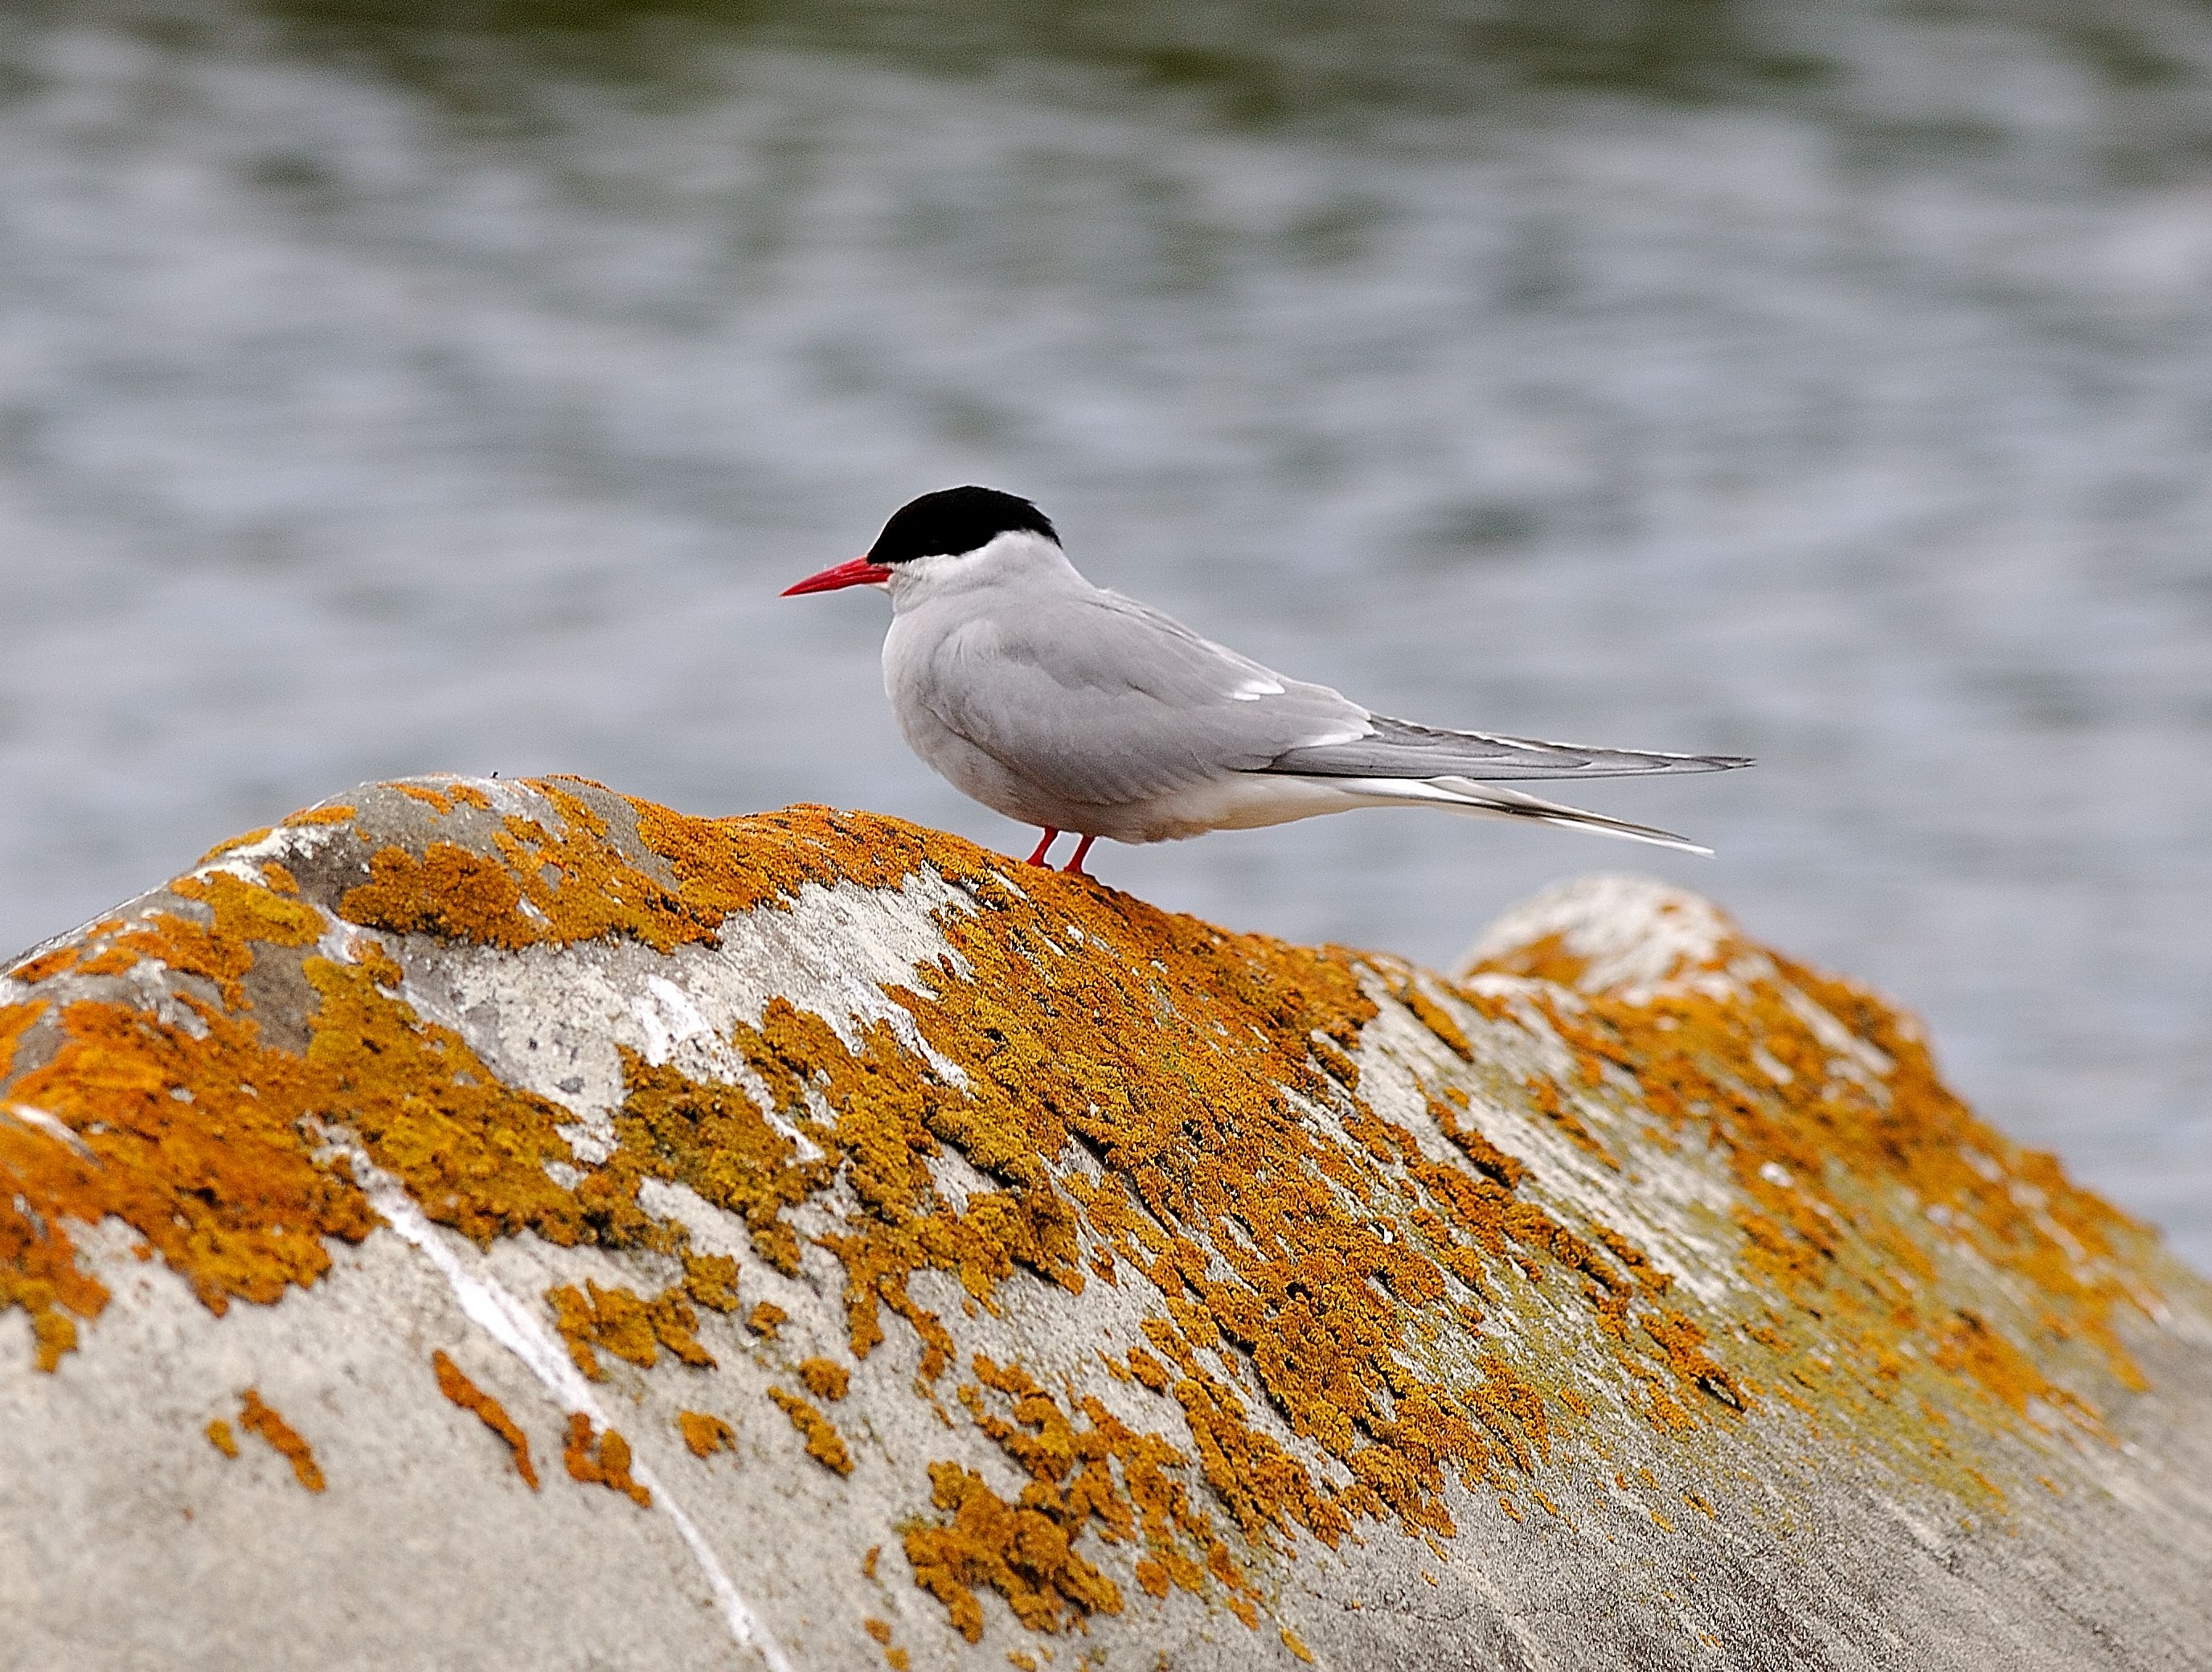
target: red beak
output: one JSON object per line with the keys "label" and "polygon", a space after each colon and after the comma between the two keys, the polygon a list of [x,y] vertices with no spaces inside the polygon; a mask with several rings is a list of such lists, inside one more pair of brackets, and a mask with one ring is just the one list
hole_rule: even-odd
{"label": "red beak", "polygon": [[786,597],[836,590],[853,586],[880,584],[889,579],[893,572],[889,566],[873,563],[866,557],[858,557],[830,568],[805,578],[785,589],[781,595]]}

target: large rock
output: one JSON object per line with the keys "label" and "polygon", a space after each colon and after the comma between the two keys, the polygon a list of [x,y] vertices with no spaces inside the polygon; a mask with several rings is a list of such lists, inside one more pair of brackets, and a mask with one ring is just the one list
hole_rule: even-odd
{"label": "large rock", "polygon": [[189,874],[21,960],[0,985],[0,1663],[11,1669],[988,1667],[2206,1667],[2212,1647],[2212,1305],[2147,1232],[1980,1123],[1942,1087],[1916,1027],[1868,991],[1763,951],[1705,903],[1632,878],[1570,885],[1513,915],[1450,979],[1384,958],[1237,935],[890,820],[817,810],[696,821],[584,784],[428,779],[374,787],[218,850]]}

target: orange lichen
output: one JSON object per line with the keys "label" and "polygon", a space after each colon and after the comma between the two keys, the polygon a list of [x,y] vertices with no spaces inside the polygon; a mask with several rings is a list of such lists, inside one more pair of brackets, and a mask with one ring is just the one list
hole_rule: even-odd
{"label": "orange lichen", "polygon": [[[50,1368],[107,1298],[70,1243],[71,1222],[128,1225],[216,1310],[319,1279],[331,1237],[359,1240],[375,1222],[346,1158],[363,1155],[442,1223],[483,1243],[515,1233],[647,1254],[684,1279],[651,1301],[621,1286],[556,1285],[546,1303],[580,1366],[708,1361],[693,1307],[737,1315],[738,1266],[641,1205],[649,1180],[680,1186],[735,1217],[770,1268],[796,1277],[811,1242],[842,1266],[849,1351],[862,1359],[895,1328],[913,1331],[925,1385],[971,1361],[957,1407],[1022,1474],[1012,1501],[955,1462],[931,1468],[937,1523],[906,1531],[915,1574],[972,1638],[988,1591],[1038,1630],[1121,1607],[1106,1549],[1148,1596],[1202,1592],[1252,1622],[1266,1592],[1245,1572],[1302,1531],[1334,1544],[1370,1521],[1448,1537],[1445,1492],[1534,1477],[1604,1414],[1547,1367],[1565,1349],[1592,1387],[1617,1365],[1620,1403],[1666,1431],[1798,1409],[1832,1422],[1964,1391],[1996,1421],[2057,1409],[2089,1422],[2086,1344],[2122,1386],[2133,1373],[2112,1330],[2133,1230],[2039,1158],[2006,1146],[1944,1091],[1911,1024],[1857,989],[1779,963],[1746,978],[1747,943],[1730,942],[1707,975],[1629,996],[1575,988],[1588,968],[1559,936],[1516,952],[1458,994],[1397,964],[1231,933],[895,822],[805,807],[743,819],[695,820],[570,781],[513,785],[498,806],[463,782],[401,790],[441,820],[439,839],[344,830],[368,877],[334,904],[278,866],[187,880],[132,921],[98,925],[48,970],[55,1005],[0,1006],[0,1091],[73,1134],[0,1117],[0,1305],[23,1305]],[[612,1154],[587,1163],[561,1136],[572,1112],[503,1083],[461,1038],[412,1010],[391,956],[356,936],[349,963],[314,954],[331,921],[500,949],[623,936],[659,951],[715,943],[730,913],[781,910],[811,885],[890,888],[927,871],[951,890],[933,918],[948,953],[890,992],[902,1025],[816,1014],[782,997],[726,1038],[770,1100],[625,1052]],[[1735,1192],[1740,1308],[1683,1298],[1638,1242],[1547,1195],[1523,1157],[1563,1152],[1553,1135],[1613,1164],[1650,1145],[1717,1154]],[[1072,1381],[1062,1395],[963,1349],[957,1331],[1023,1273],[1072,1295],[1096,1279],[1158,1296],[1139,1347],[1115,1344],[1116,1398],[1153,1401],[1146,1425],[1124,1424]],[[1363,1094],[1360,1032],[1389,1003],[1428,1031],[1443,1077],[1393,1121]],[[563,1454],[571,1474],[644,1498],[621,1437],[574,1418]],[[70,985],[151,958],[169,969],[169,1020]],[[1958,1249],[2018,1280],[2035,1310],[1947,1300]],[[296,1049],[263,1037],[248,999],[302,981],[313,998]],[[852,1468],[843,1438],[812,1404],[772,1395],[825,1466]],[[797,1371],[826,1401],[844,1365],[810,1358]],[[951,1154],[988,1181],[952,1195],[938,1183]],[[940,1274],[965,1304],[940,1316],[920,1275]],[[771,1338],[785,1315],[763,1300],[746,1322]],[[18,1073],[15,1045],[36,1026],[40,1057]],[[290,822],[346,824],[350,807]]]}
{"label": "orange lichen", "polygon": [[784,1323],[788,1321],[788,1314],[781,1308],[770,1302],[762,1301],[755,1305],[745,1319],[746,1327],[754,1333],[772,1339],[776,1336]]}
{"label": "orange lichen", "polygon": [[844,1399],[848,1389],[850,1373],[847,1367],[824,1358],[812,1357],[801,1361],[794,1367],[799,1377],[817,1397],[834,1401]]}
{"label": "orange lichen", "polygon": [[313,945],[322,931],[323,920],[313,909],[264,883],[253,884],[219,871],[204,879],[189,876],[171,883],[167,893],[187,904],[186,911],[151,909],[107,938],[101,950],[76,966],[80,976],[119,974],[146,960],[155,960],[181,976],[198,976],[209,983],[227,1010],[247,1008],[241,982],[256,960],[255,944],[295,948]]}
{"label": "orange lichen", "polygon": [[355,922],[401,933],[423,933],[511,947],[527,945],[544,938],[541,928],[520,913],[526,893],[502,863],[453,842],[434,842],[420,861],[397,846],[380,849],[371,860],[371,880],[353,889],[341,903],[344,915]]}
{"label": "orange lichen", "polygon": [[[921,1582],[952,1609],[956,1622],[976,1617],[959,1596],[980,1581],[1001,1592],[1027,1621],[1056,1620],[1062,1602],[1081,1611],[1119,1611],[1119,1592],[1073,1550],[1088,1530],[1110,1545],[1139,1541],[1146,1551],[1135,1566],[1139,1588],[1164,1597],[1172,1584],[1199,1594],[1217,1583],[1240,1601],[1246,1584],[1237,1558],[1178,1478],[1190,1461],[1164,1438],[1132,1430],[1091,1395],[1081,1396],[1066,1410],[1025,1371],[980,1355],[973,1361],[977,1382],[958,1390],[977,1426],[1030,1480],[1015,1505],[1006,1505],[977,1477],[951,1463],[933,1466],[935,1501],[955,1512],[949,1522],[909,1530],[905,1547]],[[1016,1537],[1029,1553],[1026,1564],[974,1543],[994,1533]],[[984,1390],[1000,1395],[1011,1415],[1002,1417]]]}
{"label": "orange lichen", "polygon": [[815,1406],[781,1388],[770,1386],[767,1396],[781,1409],[803,1439],[807,1454],[838,1474],[851,1474],[854,1466],[849,1450],[833,1423]]}
{"label": "orange lichen", "polygon": [[1642,1319],[1642,1327],[1663,1352],[1668,1366],[1685,1384],[1698,1388],[1735,1409],[1743,1410],[1750,1401],[1738,1379],[1705,1352],[1705,1333],[1692,1320],[1674,1310],[1648,1312]]}
{"label": "orange lichen", "polygon": [[694,1368],[711,1368],[716,1361],[696,1339],[697,1316],[678,1287],[669,1289],[648,1303],[622,1286],[605,1288],[588,1280],[581,1292],[571,1286],[557,1286],[546,1291],[556,1325],[580,1369],[594,1380],[605,1376],[592,1347],[596,1346],[642,1368],[652,1368],[663,1348]]}
{"label": "orange lichen", "polygon": [[1533,1106],[1561,1130],[1572,1142],[1616,1170],[1620,1164],[1585,1124],[1553,1082],[1539,1075],[1524,1081],[1524,1088]]}
{"label": "orange lichen", "polygon": [[272,827],[258,827],[216,844],[202,855],[198,864],[204,866],[240,848],[253,845],[270,836],[273,833]]}
{"label": "orange lichen", "polygon": [[[28,960],[5,972],[9,979],[27,986],[35,984],[63,973],[79,962],[82,955],[81,947],[64,944]],[[4,1033],[0,1033],[0,1068],[4,1068],[9,1055]]]}
{"label": "orange lichen", "polygon": [[2072,1396],[2053,1384],[2022,1353],[1973,1313],[1961,1310],[1942,1327],[1941,1340],[1932,1357],[1940,1367],[1972,1380],[2015,1412],[2024,1412],[2032,1400],[2042,1400],[2056,1404],[2075,1403]]}
{"label": "orange lichen", "polygon": [[[432,842],[419,857],[399,846],[386,846],[371,855],[369,880],[349,891],[340,904],[341,914],[358,924],[511,947],[542,943],[563,944],[621,933],[665,952],[684,943],[714,943],[726,915],[768,903],[781,893],[772,879],[730,863],[733,821],[695,821],[637,802],[629,814],[639,836],[660,863],[648,870],[642,854],[627,853],[611,842],[607,817],[556,780],[528,783],[558,814],[547,823],[510,815],[495,836],[495,858],[450,842]],[[793,809],[801,822],[817,809]],[[778,820],[786,815],[764,815],[750,824]]]}
{"label": "orange lichen", "polygon": [[685,1410],[678,1412],[678,1426],[686,1445],[695,1456],[703,1458],[712,1456],[718,1450],[736,1449],[735,1430],[722,1419],[706,1414]]}
{"label": "orange lichen", "polygon": [[595,1435],[590,1418],[583,1413],[572,1413],[563,1443],[563,1462],[571,1478],[586,1484],[600,1484],[626,1495],[641,1507],[648,1507],[653,1500],[649,1490],[630,1475],[632,1452],[623,1435],[611,1426]]}
{"label": "orange lichen", "polygon": [[[833,1177],[836,1168],[827,1162],[801,1162],[795,1142],[771,1124],[751,1098],[739,1087],[693,1080],[670,1067],[656,1067],[627,1048],[621,1049],[626,1094],[617,1123],[626,1156],[652,1176],[684,1186],[745,1222],[754,1246],[774,1268],[789,1275],[798,1271],[799,1242],[782,1216]],[[736,1310],[737,1262],[703,1256],[687,1269],[690,1280],[712,1286],[717,1310]]]}
{"label": "orange lichen", "polygon": [[894,1631],[890,1622],[870,1616],[863,1620],[864,1630],[882,1648],[886,1663],[896,1672],[907,1672],[910,1665],[910,1656],[907,1651],[892,1644]]}
{"label": "orange lichen", "polygon": [[738,1262],[730,1256],[686,1252],[681,1256],[685,1273],[683,1289],[693,1301],[714,1311],[727,1315],[738,1311],[739,1304],[738,1292]]}
{"label": "orange lichen", "polygon": [[441,1348],[431,1355],[434,1371],[440,1391],[454,1405],[473,1414],[508,1447],[516,1472],[536,1492],[540,1484],[532,1460],[527,1437],[496,1399],[479,1389]]}
{"label": "orange lichen", "polygon": [[288,1461],[299,1483],[310,1493],[323,1493],[327,1482],[307,1442],[276,1410],[264,1402],[256,1389],[248,1388],[242,1395],[240,1421],[248,1431],[256,1433]]}
{"label": "orange lichen", "polygon": [[1058,1631],[1069,1614],[1121,1613],[1124,1602],[1117,1584],[1072,1550],[1061,1523],[1024,1495],[1020,1506],[1006,1504],[978,1474],[951,1462],[932,1463],[933,1503],[952,1516],[945,1525],[909,1530],[903,1547],[918,1583],[946,1606],[953,1626],[971,1642],[980,1641],[984,1617],[975,1589],[985,1586],[1001,1595],[1018,1620],[1033,1630]]}
{"label": "orange lichen", "polygon": [[95,1224],[110,1215],[126,1223],[189,1280],[203,1302],[219,1314],[233,1298],[270,1303],[291,1283],[316,1280],[330,1267],[325,1236],[359,1242],[375,1223],[364,1200],[341,1169],[316,1164],[296,1126],[311,1105],[310,1076],[296,1058],[260,1049],[254,1028],[187,996],[179,1003],[202,1024],[200,1038],[128,1006],[79,1000],[61,1012],[62,1043],[52,1059],[15,1080],[9,1095],[61,1121],[76,1135],[73,1145],[0,1120],[0,1302],[25,1305],[40,1337],[42,1365],[48,1369],[75,1341],[75,1328],[56,1307],[89,1319],[106,1304],[106,1289],[77,1267],[68,1223]]}
{"label": "orange lichen", "polygon": [[453,810],[453,800],[440,789],[426,785],[401,781],[392,785],[392,788],[400,793],[431,807],[441,815],[449,814]]}
{"label": "orange lichen", "polygon": [[[1799,1308],[1795,1329],[1746,1319],[1745,1334],[1767,1345],[1801,1387],[1821,1388],[1839,1372],[1881,1401],[1915,1362],[1930,1362],[1967,1380],[1996,1406],[2020,1414],[2035,1399],[2094,1421],[2089,1402],[2059,1385],[1993,1322],[1927,1304],[1949,1236],[1966,1244],[1976,1262],[2027,1280],[2041,1310],[2030,1327],[2054,1351],[2077,1339],[2096,1347],[2119,1386],[2140,1386],[2140,1375],[2111,1328],[2115,1308],[2140,1302],[2142,1288],[2120,1277],[2119,1238],[2137,1234],[2123,1215],[2067,1182],[2049,1158],[2019,1150],[1981,1122],[1942,1084],[1917,1027],[1864,988],[1758,951],[1729,933],[1698,965],[1644,991],[1583,990],[1589,967],[1561,936],[1547,935],[1485,965],[1486,972],[1537,977],[1565,990],[1535,1003],[1543,1024],[1573,1050],[1592,1085],[1609,1068],[1628,1075],[1642,1106],[1677,1131],[1693,1128],[1726,1158],[1740,1194],[1741,1261],[1756,1284]],[[1704,1354],[1661,1315],[1652,1333],[1673,1370],[1728,1403],[1747,1397],[1741,1379],[1698,1362]]]}

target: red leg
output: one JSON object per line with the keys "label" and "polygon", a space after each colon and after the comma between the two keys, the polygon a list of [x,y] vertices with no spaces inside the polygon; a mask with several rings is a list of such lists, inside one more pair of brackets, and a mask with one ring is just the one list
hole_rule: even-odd
{"label": "red leg", "polygon": [[1061,832],[1056,829],[1045,828],[1038,845],[1024,863],[1031,866],[1049,867],[1048,851]]}
{"label": "red leg", "polygon": [[1069,862],[1062,869],[1066,874],[1088,875],[1083,869],[1085,858],[1096,837],[1086,834],[1081,839]]}

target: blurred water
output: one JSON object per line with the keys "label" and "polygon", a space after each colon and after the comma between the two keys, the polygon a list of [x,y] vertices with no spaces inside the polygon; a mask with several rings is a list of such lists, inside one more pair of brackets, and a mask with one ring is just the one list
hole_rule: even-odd
{"label": "blurred water", "polygon": [[400,5],[11,7],[0,33],[0,946],[24,945],[165,876],[214,841],[368,776],[419,770],[576,771],[704,813],[814,799],[902,813],[1022,852],[1030,838],[955,796],[902,751],[878,691],[879,599],[775,599],[781,583],[853,551],[911,493],[974,478],[1038,496],[1085,568],[1285,668],[1410,716],[1634,745],[1755,752],[1755,774],[1603,789],[1594,802],[1715,841],[1717,862],[1411,814],[1375,813],[1095,859],[1108,880],[1231,923],[1448,959],[1496,909],[1565,872],[1629,862],[1717,895],[1765,938],[1882,984],[1929,1015],[1951,1073],[1990,1116],[2212,1255],[2212,21],[2180,4],[1923,12],[1802,5],[1099,7],[489,4],[422,27]]}

